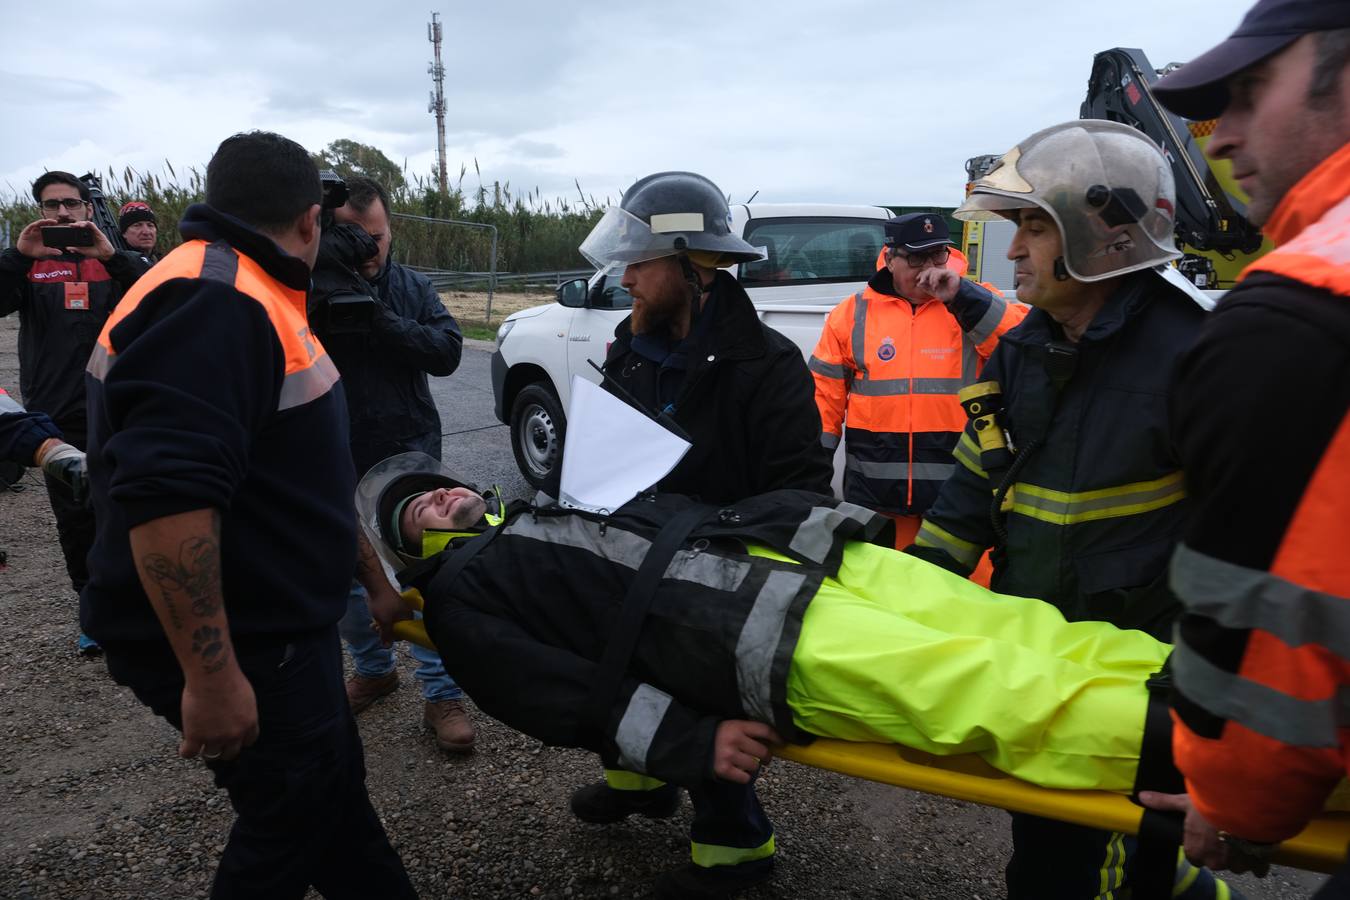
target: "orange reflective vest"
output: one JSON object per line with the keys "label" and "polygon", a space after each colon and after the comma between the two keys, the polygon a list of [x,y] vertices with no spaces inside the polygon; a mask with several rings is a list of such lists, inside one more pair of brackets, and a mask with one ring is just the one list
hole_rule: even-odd
{"label": "orange reflective vest", "polygon": [[[1266,569],[1237,565],[1181,545],[1173,564],[1172,585],[1188,608],[1173,661],[1178,692],[1173,749],[1197,809],[1213,824],[1254,841],[1278,841],[1292,836],[1321,809],[1328,792],[1350,772],[1350,412],[1339,390],[1335,408],[1323,409],[1332,435],[1312,469]],[[1279,248],[1248,267],[1242,277],[1268,272],[1326,292],[1326,303],[1350,303],[1350,144],[1305,176],[1280,203],[1266,229]],[[1270,462],[1303,472],[1303,460],[1278,458]],[[1228,464],[1221,454],[1216,466]]]}
{"label": "orange reflective vest", "polygon": [[[887,514],[916,516],[925,513],[955,466],[952,451],[967,422],[956,396],[961,387],[973,382],[1003,333],[1020,323],[1030,308],[1004,299],[1000,293],[966,280],[950,305],[934,299],[915,304],[892,293],[890,274],[883,267],[864,290],[844,300],[831,311],[809,364],[815,380],[815,395],[822,422],[822,442],[832,451],[846,435],[844,499]],[[954,249],[947,267],[962,275],[967,270],[965,257]]]}
{"label": "orange reflective vest", "polygon": [[222,243],[210,244],[202,240],[193,240],[180,245],[142,277],[124,297],[105,324],[86,370],[97,379],[102,380],[117,355],[110,336],[117,325],[135,310],[143,298],[166,282],[178,278],[215,278],[232,284],[235,289],[257,300],[265,309],[285,353],[285,374],[277,406],[279,411],[311,402],[330,390],[338,380],[338,371],[308,324],[305,292],[289,288],[272,277],[255,261]]}

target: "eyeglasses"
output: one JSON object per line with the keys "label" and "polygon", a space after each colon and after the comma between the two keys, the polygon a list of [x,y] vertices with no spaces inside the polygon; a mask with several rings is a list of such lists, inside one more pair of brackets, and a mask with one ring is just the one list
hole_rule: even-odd
{"label": "eyeglasses", "polygon": [[65,198],[61,199],[49,199],[41,201],[39,205],[42,210],[46,212],[56,212],[62,208],[72,212],[80,208],[88,201],[78,198]]}
{"label": "eyeglasses", "polygon": [[905,259],[909,267],[917,269],[929,264],[941,266],[947,262],[950,256],[950,247],[944,246],[934,250],[923,253],[902,253],[896,250],[895,255],[900,256]]}

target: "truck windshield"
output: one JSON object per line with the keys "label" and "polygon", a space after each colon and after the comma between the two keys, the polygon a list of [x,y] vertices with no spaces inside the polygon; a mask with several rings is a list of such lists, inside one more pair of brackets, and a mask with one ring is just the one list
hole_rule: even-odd
{"label": "truck windshield", "polygon": [[866,281],[876,272],[876,261],[882,245],[884,220],[824,217],[797,217],[751,220],[746,227],[745,240],[754,246],[763,248],[767,255],[765,260],[740,265],[738,277],[745,286],[785,283],[795,284],[831,282]]}

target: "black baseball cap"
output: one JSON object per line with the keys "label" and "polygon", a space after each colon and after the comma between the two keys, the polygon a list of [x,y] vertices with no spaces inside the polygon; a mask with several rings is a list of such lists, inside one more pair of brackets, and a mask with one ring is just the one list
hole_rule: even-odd
{"label": "black baseball cap", "polygon": [[932,213],[912,213],[895,217],[887,221],[884,227],[884,244],[889,247],[902,249],[911,252],[920,252],[941,246],[950,246],[954,243],[950,238],[949,228],[943,216]]}
{"label": "black baseball cap", "polygon": [[1152,93],[1169,110],[1188,119],[1203,120],[1220,117],[1229,102],[1227,79],[1283,49],[1305,34],[1350,27],[1350,3],[1345,0],[1260,0],[1247,13],[1233,34],[1220,44],[1153,84]]}

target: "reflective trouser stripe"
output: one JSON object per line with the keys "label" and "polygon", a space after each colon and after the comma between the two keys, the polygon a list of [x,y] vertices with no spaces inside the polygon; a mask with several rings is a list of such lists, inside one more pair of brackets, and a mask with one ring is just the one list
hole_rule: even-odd
{"label": "reflective trouser stripe", "polygon": [[973,570],[979,561],[984,549],[971,542],[959,538],[937,525],[925,520],[921,525],[915,539],[914,545],[942,550],[958,562]]}
{"label": "reflective trouser stripe", "polygon": [[1180,502],[1186,495],[1182,472],[1178,471],[1158,479],[1084,492],[1065,492],[1020,482],[1014,485],[1011,492],[1013,512],[1055,525],[1070,525],[1088,521],[1142,514]]}
{"label": "reflective trouser stripe", "polygon": [[1113,833],[1107,843],[1106,856],[1100,873],[1099,892],[1096,896],[1096,900],[1114,900],[1117,890],[1122,886],[1124,879],[1124,866],[1126,854],[1123,833]]}
{"label": "reflective trouser stripe", "polygon": [[612,789],[624,791],[643,791],[654,790],[664,786],[666,782],[652,777],[635,773],[620,769],[613,769],[605,768],[604,775],[606,784]]}
{"label": "reflective trouser stripe", "polygon": [[766,842],[754,848],[744,848],[691,842],[691,856],[694,864],[706,868],[741,864],[772,856],[775,852],[775,837],[771,836]]}

